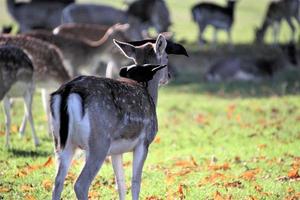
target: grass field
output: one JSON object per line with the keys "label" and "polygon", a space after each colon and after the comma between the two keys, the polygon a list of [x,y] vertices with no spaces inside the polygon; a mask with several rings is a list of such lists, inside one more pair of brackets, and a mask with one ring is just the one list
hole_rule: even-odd
{"label": "grass field", "polygon": [[[273,80],[269,80],[259,83],[244,83],[234,82],[214,84],[204,82],[201,78],[201,70],[195,67],[200,52],[193,50],[190,58],[180,62],[187,64],[178,72],[178,77],[169,85],[160,89],[158,109],[159,132],[154,142],[150,147],[150,152],[144,168],[141,195],[141,199],[153,200],[164,199],[210,199],[219,200],[230,199],[234,200],[279,199],[293,200],[300,199],[300,178],[299,174],[300,162],[300,74],[299,69],[292,69],[276,76]],[[23,113],[22,103],[18,101],[14,102],[12,134],[12,148],[8,150],[4,148],[5,139],[4,134],[4,113],[0,109],[0,199],[24,199],[29,200],[50,199],[52,186],[55,175],[55,165],[52,140],[47,135],[46,118],[42,108],[40,96],[35,94],[34,105],[34,113],[36,128],[42,143],[38,149],[34,148],[29,125],[27,129],[25,138],[20,138],[17,132]],[[252,41],[253,31],[253,26],[260,24],[267,0],[256,1],[244,0],[239,2],[237,16],[241,18],[234,27],[234,43],[246,43]],[[173,29],[176,34],[176,39],[185,39],[191,42],[196,42],[197,28],[190,20],[189,8],[196,1],[188,0],[182,1],[168,0],[174,23]],[[114,179],[111,164],[106,162],[101,169],[90,190],[90,199],[117,199],[117,193],[114,187]],[[65,184],[63,199],[75,199],[73,184],[81,170],[84,158],[79,151],[76,159],[73,163]],[[125,156],[126,181],[128,190],[130,188],[131,166],[131,154]],[[4,14],[0,16],[0,25],[10,23],[8,16]],[[287,40],[289,33],[286,25],[281,36],[282,41]],[[106,1],[121,7],[120,1]],[[0,1],[0,14],[4,11],[3,1]],[[130,199],[130,192],[128,192],[127,198]]]}

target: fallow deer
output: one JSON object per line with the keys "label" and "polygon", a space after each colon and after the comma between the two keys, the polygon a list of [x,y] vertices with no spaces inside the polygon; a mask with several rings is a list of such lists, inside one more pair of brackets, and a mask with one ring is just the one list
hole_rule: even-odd
{"label": "fallow deer", "polygon": [[39,29],[43,28],[44,29],[51,30],[61,24],[61,19],[62,11],[69,3],[73,3],[75,0],[66,0],[62,1],[54,0],[56,1],[46,0],[35,0],[27,3],[23,2],[17,2],[17,0],[7,0],[7,6],[10,14],[16,21],[19,25],[20,29],[20,32],[26,32],[33,29],[39,28]]}
{"label": "fallow deer", "polygon": [[268,52],[271,56],[259,57],[246,57],[228,56],[225,58],[218,61],[209,68],[205,75],[205,80],[215,82],[224,81],[230,81],[234,80],[245,81],[259,81],[268,78],[272,78],[278,71],[282,70],[288,66],[296,66],[298,65],[296,49],[294,43],[289,44],[280,46],[280,48],[275,48],[263,50]]}
{"label": "fallow deer", "polygon": [[26,34],[26,35],[40,39],[51,43],[57,46],[62,52],[64,58],[66,62],[70,63],[71,68],[69,68],[70,73],[74,76],[79,74],[79,69],[84,69],[89,74],[93,74],[93,71],[95,71],[99,65],[100,61],[104,61],[108,63],[107,71],[106,75],[111,78],[114,66],[119,66],[123,61],[127,61],[116,49],[115,45],[113,43],[113,39],[128,41],[131,39],[127,32],[129,27],[128,24],[123,25],[117,24],[107,30],[103,37],[96,41],[83,41],[79,39],[74,37],[70,37],[66,35],[55,35],[50,32],[40,31],[36,31]]}
{"label": "fallow deer", "polygon": [[[48,103],[49,99],[49,94],[48,90],[50,90],[57,85],[65,82],[71,78],[66,70],[65,65],[63,61],[61,53],[58,48],[51,44],[37,39],[26,36],[22,36],[0,35],[0,45],[13,45],[19,47],[28,53],[28,55],[32,61],[34,70],[33,78],[38,87],[42,88],[42,93],[43,105],[49,119],[50,112]],[[27,118],[25,115],[20,129],[21,136],[23,134],[26,126]]]}
{"label": "fallow deer", "polygon": [[205,3],[207,2],[196,4],[198,5],[193,6],[192,11],[193,20],[198,24],[199,28],[199,42],[201,46],[205,40],[203,39],[204,32],[209,25],[213,26],[214,28],[214,34],[213,43],[216,44],[217,42],[217,33],[219,29],[225,30],[227,32],[228,38],[228,43],[231,44],[232,42],[231,32],[232,26],[234,23],[234,17],[236,0],[227,0],[227,5],[228,6],[224,7],[211,3]]}
{"label": "fallow deer", "polygon": [[[165,66],[168,62],[166,50],[168,47],[167,40],[160,34],[155,43],[145,41],[143,45],[137,46],[126,43],[115,41],[115,44],[120,48],[124,55],[135,62],[135,66],[121,70],[121,75],[130,78],[145,77],[137,79],[141,83],[126,79],[117,80],[106,78],[102,78],[91,76],[81,76],[63,85],[55,92],[51,96],[51,107],[53,131],[56,152],[58,163],[58,169],[52,196],[52,200],[59,200],[62,192],[65,178],[73,156],[76,149],[80,148],[86,151],[86,162],[80,175],[75,184],[75,192],[78,199],[84,200],[88,200],[88,192],[90,185],[100,168],[104,160],[107,156],[111,155],[113,167],[116,177],[120,199],[124,200],[126,195],[124,174],[122,160],[122,154],[126,152],[133,152],[133,173],[131,190],[133,200],[139,199],[142,172],[143,166],[147,156],[149,146],[155,137],[158,127],[157,123],[156,110],[158,95],[158,85],[168,82],[168,70]],[[173,50],[171,45],[168,49],[176,53],[177,49]],[[142,66],[146,63],[156,66]]]}
{"label": "fallow deer", "polygon": [[135,40],[144,39],[140,37],[142,32],[144,36],[149,26],[149,25],[154,27],[158,33],[162,32],[166,32],[171,23],[170,21],[169,12],[165,3],[163,0],[142,0],[133,3],[129,7],[127,11],[126,11],[103,5],[87,4],[73,4],[68,6],[63,10],[62,21],[64,23],[83,23],[105,25],[111,26],[118,23],[124,24],[129,22],[130,26],[131,35],[135,35]]}
{"label": "fallow deer", "polygon": [[255,41],[258,43],[262,43],[264,39],[265,34],[269,26],[272,26],[273,30],[273,41],[276,45],[279,41],[279,35],[281,23],[284,19],[287,22],[291,30],[291,42],[295,42],[295,27],[292,21],[293,18],[297,20],[298,24],[300,24],[300,15],[299,11],[300,7],[300,3],[299,0],[278,0],[276,1],[272,1],[269,5],[264,19],[261,27],[256,29],[255,32],[255,37],[256,35]]}
{"label": "fallow deer", "polygon": [[35,146],[39,146],[39,140],[36,134],[32,114],[32,103],[34,90],[33,71],[33,66],[31,61],[24,51],[18,47],[7,45],[1,45],[0,48],[0,101],[3,100],[4,109],[5,113],[6,137],[6,147],[9,148],[10,146],[10,127],[11,123],[10,108],[11,107],[10,98],[22,97],[24,100],[25,114],[28,119],[30,123]]}

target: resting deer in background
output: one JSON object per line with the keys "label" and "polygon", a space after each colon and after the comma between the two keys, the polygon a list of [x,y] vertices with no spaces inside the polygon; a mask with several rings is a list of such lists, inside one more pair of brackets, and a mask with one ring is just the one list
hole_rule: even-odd
{"label": "resting deer in background", "polygon": [[273,41],[276,45],[279,41],[279,35],[281,23],[284,19],[287,22],[291,30],[291,42],[295,42],[295,27],[292,21],[294,17],[297,21],[299,25],[300,23],[300,4],[299,0],[280,0],[278,1],[272,1],[269,5],[264,19],[261,27],[255,30],[255,34],[256,38],[255,39],[257,43],[261,43],[263,42],[266,31],[269,26],[272,26],[273,32]]}
{"label": "resting deer in background", "polygon": [[3,100],[4,109],[5,113],[6,137],[6,147],[9,148],[10,146],[10,127],[11,123],[10,108],[11,107],[10,98],[23,97],[24,101],[25,111],[25,115],[28,119],[30,123],[35,146],[39,146],[39,140],[36,135],[33,119],[32,112],[32,104],[34,89],[33,71],[33,66],[31,61],[24,51],[18,47],[6,45],[7,46],[0,46],[0,101]]}
{"label": "resting deer in background", "polygon": [[[37,87],[42,88],[42,95],[43,105],[45,110],[47,114],[48,119],[50,119],[50,114],[48,102],[49,102],[49,90],[51,90],[56,86],[65,82],[71,79],[71,78],[66,70],[61,53],[58,48],[51,44],[34,38],[23,36],[0,35],[0,45],[13,45],[19,47],[28,53],[28,55],[33,63],[34,71],[33,77]],[[20,134],[23,135],[26,126],[27,118],[25,114],[23,120],[20,130]],[[50,126],[49,128],[49,134],[50,132]]]}
{"label": "resting deer in background", "polygon": [[[92,181],[101,167],[104,159],[111,154],[113,167],[116,177],[120,199],[124,200],[126,195],[125,188],[125,180],[122,159],[122,154],[126,152],[133,152],[133,171],[131,191],[133,200],[139,199],[142,171],[145,160],[148,152],[148,148],[155,136],[158,128],[157,124],[156,109],[158,94],[158,86],[167,82],[169,78],[167,65],[168,61],[166,50],[167,49],[176,53],[178,49],[173,49],[172,44],[168,47],[169,44],[161,34],[157,39],[155,43],[145,41],[143,45],[137,46],[117,41],[114,42],[121,50],[124,55],[135,62],[134,66],[121,69],[120,75],[134,79],[137,81],[126,79],[117,80],[90,76],[81,76],[63,85],[55,92],[51,96],[51,107],[53,131],[56,152],[58,163],[58,169],[54,186],[52,200],[59,200],[62,192],[65,178],[73,156],[76,149],[80,148],[86,151],[86,162],[80,175],[75,184],[75,192],[78,199],[83,200],[88,200],[88,191]],[[145,66],[146,63],[151,64]]]}
{"label": "resting deer in background", "polygon": [[64,7],[71,3],[75,2],[75,0],[61,0],[63,1],[55,0],[34,0],[30,2],[17,2],[17,0],[6,0],[8,10],[10,14],[16,21],[19,25],[20,29],[20,32],[26,32],[33,29],[39,28],[39,29],[43,28],[44,29],[51,30],[61,24],[61,17],[62,11]]}
{"label": "resting deer in background", "polygon": [[214,27],[214,34],[213,43],[216,44],[217,42],[217,33],[219,29],[222,29],[226,31],[228,36],[228,43],[231,44],[232,42],[231,32],[232,26],[234,23],[234,16],[236,0],[227,0],[227,5],[228,6],[224,7],[211,3],[200,3],[196,5],[192,8],[192,12],[193,20],[198,24],[199,28],[199,42],[201,46],[205,41],[203,36],[206,29],[206,27],[210,25]]}

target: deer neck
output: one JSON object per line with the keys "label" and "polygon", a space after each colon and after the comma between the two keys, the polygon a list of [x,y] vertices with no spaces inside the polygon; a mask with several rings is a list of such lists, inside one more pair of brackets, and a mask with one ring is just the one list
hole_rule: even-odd
{"label": "deer neck", "polygon": [[147,91],[153,102],[156,108],[158,98],[158,94],[159,80],[159,73],[157,73],[153,78],[153,79],[148,82],[147,85]]}

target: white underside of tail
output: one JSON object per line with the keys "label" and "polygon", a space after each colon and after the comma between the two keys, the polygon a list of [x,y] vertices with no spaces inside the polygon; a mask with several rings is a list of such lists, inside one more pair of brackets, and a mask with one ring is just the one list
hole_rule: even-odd
{"label": "white underside of tail", "polygon": [[[66,148],[70,147],[74,149],[76,148],[87,149],[88,147],[88,140],[90,133],[90,126],[88,110],[86,109],[85,115],[82,118],[82,101],[81,97],[77,94],[74,93],[69,95],[67,102],[68,113],[69,117],[69,129],[68,136],[65,149]],[[53,113],[55,117],[52,116],[51,120],[52,124],[53,132],[54,136],[58,139],[58,144],[60,144],[60,122],[61,124],[60,116],[61,96],[56,94],[53,98],[53,103],[52,108],[54,113]]]}
{"label": "white underside of tail", "polygon": [[53,103],[52,108],[53,114],[52,112],[51,119],[52,129],[54,137],[58,139],[58,141],[56,142],[60,143],[59,137],[60,121],[60,112],[61,96],[59,95],[55,95],[51,98],[53,98]]}
{"label": "white underside of tail", "polygon": [[73,93],[74,94],[70,94],[67,101],[69,117],[69,132],[68,136],[67,145],[71,145],[75,147],[75,148],[78,147],[86,150],[88,147],[88,141],[90,133],[90,126],[88,109],[85,110],[85,114],[82,118],[82,106],[83,106],[81,97],[77,94]]}

